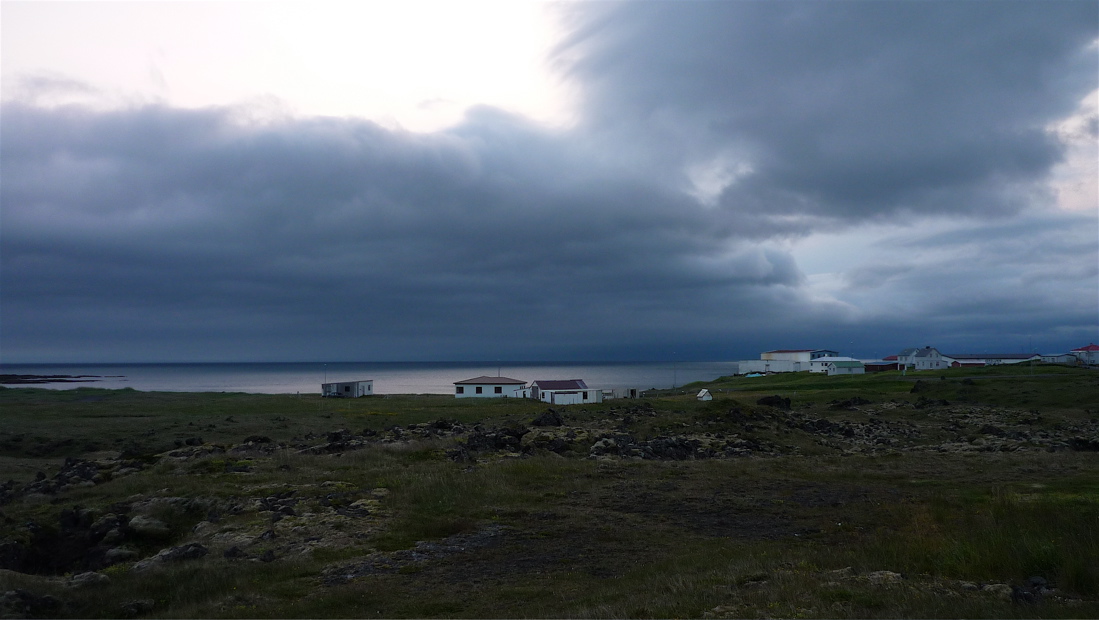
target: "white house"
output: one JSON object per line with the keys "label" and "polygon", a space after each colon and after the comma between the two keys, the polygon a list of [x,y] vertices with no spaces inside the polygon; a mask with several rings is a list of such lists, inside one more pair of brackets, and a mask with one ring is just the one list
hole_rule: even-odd
{"label": "white house", "polygon": [[808,365],[809,372],[823,373],[827,372],[829,364],[833,362],[845,361],[848,362],[855,362],[860,361],[854,358],[841,356],[822,356],[811,360]]}
{"label": "white house", "polygon": [[710,393],[708,389],[702,389],[697,395],[697,399],[700,401],[712,401],[714,396]]}
{"label": "white house", "polygon": [[932,347],[926,347],[916,353],[914,357],[916,370],[932,370],[950,368],[950,362],[943,358],[942,354],[936,349]]}
{"label": "white house", "polygon": [[1041,355],[1041,360],[1043,363],[1058,364],[1067,364],[1072,365],[1077,362],[1077,357],[1070,353],[1065,353],[1063,354],[1045,354]]}
{"label": "white house", "polygon": [[1099,345],[1092,343],[1087,346],[1071,350],[1070,353],[1076,357],[1081,363],[1089,365],[1095,365],[1099,364]]}
{"label": "white house", "polygon": [[950,361],[944,359],[941,353],[933,347],[928,346],[921,349],[911,348],[903,350],[897,357],[898,364],[900,368],[912,368],[916,370],[927,370],[944,369],[950,367]]}
{"label": "white house", "polygon": [[480,376],[478,377],[454,383],[456,398],[466,398],[470,397],[487,398],[514,397],[522,397],[525,381],[503,377]]}
{"label": "white house", "polygon": [[361,380],[361,381],[322,383],[322,397],[345,397],[350,398],[373,395],[373,380]]}
{"label": "white house", "polygon": [[828,376],[841,375],[857,375],[865,374],[865,368],[863,364],[856,360],[838,360],[829,362],[825,370]]}
{"label": "white house", "polygon": [[602,402],[604,394],[603,389],[590,389],[582,379],[571,379],[567,380],[540,380],[532,382],[529,391],[529,397],[548,403],[563,405],[574,404],[597,403]]}
{"label": "white house", "polygon": [[920,350],[917,348],[906,348],[899,353],[896,357],[899,368],[914,367],[914,356]]}

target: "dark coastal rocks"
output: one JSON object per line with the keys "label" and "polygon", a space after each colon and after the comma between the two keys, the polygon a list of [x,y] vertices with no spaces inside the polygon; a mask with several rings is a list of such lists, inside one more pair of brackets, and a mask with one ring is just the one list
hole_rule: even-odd
{"label": "dark coastal rocks", "polygon": [[788,411],[791,409],[791,400],[777,395],[762,397],[761,399],[757,400],[757,405],[769,406]]}
{"label": "dark coastal rocks", "polygon": [[589,453],[589,458],[600,458],[617,457],[647,460],[673,460],[677,461],[750,456],[757,453],[769,453],[778,451],[776,447],[768,443],[752,439],[732,438],[724,438],[713,436],[692,437],[684,436],[662,436],[640,442],[628,434],[617,434],[600,437],[592,446]]}
{"label": "dark coastal rocks", "polygon": [[508,527],[498,524],[492,524],[472,532],[453,535],[440,541],[419,541],[414,548],[389,552],[379,552],[369,555],[362,561],[333,567],[323,570],[322,581],[325,585],[334,586],[368,575],[397,573],[410,567],[451,556],[463,554],[476,549],[495,546],[502,543]]}
{"label": "dark coastal rocks", "polygon": [[551,407],[531,421],[530,425],[539,427],[552,426],[558,427],[564,425],[564,420],[558,412]]}
{"label": "dark coastal rocks", "polygon": [[27,556],[27,547],[23,543],[13,540],[0,542],[0,569],[21,571]]}
{"label": "dark coastal rocks", "polygon": [[829,408],[835,410],[853,410],[860,406],[872,404],[872,402],[866,399],[857,396],[844,400],[834,400],[829,403]]}
{"label": "dark coastal rocks", "polygon": [[1083,451],[1094,452],[1099,451],[1099,438],[1073,437],[1067,441],[1067,443],[1070,449],[1076,451]]}
{"label": "dark coastal rocks", "polygon": [[104,482],[119,474],[117,465],[113,463],[94,462],[71,457],[67,457],[56,474],[50,479],[41,471],[34,481],[19,487],[13,481],[0,486],[0,506],[21,497],[36,494],[53,496],[74,487],[91,487]]}
{"label": "dark coastal rocks", "polygon": [[155,602],[151,599],[136,599],[124,602],[119,607],[119,617],[124,618],[135,618],[149,613],[155,609]]}
{"label": "dark coastal rocks", "polygon": [[22,589],[16,589],[0,593],[0,618],[49,618],[58,616],[63,607],[62,601],[50,595],[38,595]]}
{"label": "dark coastal rocks", "polygon": [[921,395],[913,406],[917,409],[925,409],[935,407],[948,407],[951,403],[944,399],[930,399]]}
{"label": "dark coastal rocks", "polygon": [[89,572],[79,573],[70,577],[66,583],[68,587],[76,589],[93,587],[98,586],[104,586],[110,582],[110,578],[106,574],[90,571]]}
{"label": "dark coastal rocks", "polygon": [[489,429],[485,430],[478,427],[466,437],[465,448],[469,451],[475,453],[481,452],[506,451],[517,452],[520,448],[522,437],[531,430],[524,427]]}
{"label": "dark coastal rocks", "polygon": [[159,540],[169,538],[172,532],[168,525],[161,520],[146,516],[137,516],[130,520],[128,526],[131,532],[136,536],[140,538]]}
{"label": "dark coastal rocks", "polygon": [[190,543],[180,546],[163,549],[154,556],[136,563],[131,570],[138,572],[149,570],[163,564],[198,559],[206,556],[209,552],[207,548],[203,545],[198,543]]}
{"label": "dark coastal rocks", "polygon": [[185,439],[176,439],[174,443],[177,448],[185,446],[198,446],[203,445],[204,442],[201,437],[190,437]]}

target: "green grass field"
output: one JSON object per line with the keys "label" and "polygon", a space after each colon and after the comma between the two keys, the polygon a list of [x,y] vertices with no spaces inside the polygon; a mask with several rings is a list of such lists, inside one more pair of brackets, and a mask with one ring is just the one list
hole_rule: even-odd
{"label": "green grass field", "polygon": [[[133,391],[0,389],[0,521],[0,613],[39,617],[1098,617],[1099,606],[1099,373],[1049,366],[847,377],[802,374],[722,379],[647,398],[559,408],[563,426],[532,427],[545,403],[417,396],[339,400],[276,395],[147,393]],[[201,544],[202,557],[177,558],[157,553]],[[765,395],[790,399],[790,410],[756,403]],[[710,403],[692,398],[704,386],[716,395]]]}

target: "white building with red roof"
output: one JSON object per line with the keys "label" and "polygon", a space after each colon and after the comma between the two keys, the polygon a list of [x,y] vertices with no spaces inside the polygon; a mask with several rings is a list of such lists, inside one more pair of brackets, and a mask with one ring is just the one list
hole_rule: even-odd
{"label": "white building with red roof", "polygon": [[456,398],[466,398],[470,397],[487,398],[513,397],[517,398],[522,397],[526,381],[497,376],[481,376],[454,383]]}
{"label": "white building with red roof", "polygon": [[1099,365],[1099,345],[1092,343],[1086,346],[1071,350],[1070,353],[1083,363],[1089,365]]}

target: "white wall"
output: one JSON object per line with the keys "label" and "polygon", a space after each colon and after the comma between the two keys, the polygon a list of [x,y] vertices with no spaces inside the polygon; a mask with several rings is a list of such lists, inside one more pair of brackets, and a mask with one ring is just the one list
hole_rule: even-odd
{"label": "white wall", "polygon": [[827,367],[830,362],[839,361],[860,361],[853,358],[840,356],[841,357],[820,357],[810,361],[808,370],[811,372],[824,373],[828,371]]}
{"label": "white wall", "polygon": [[[455,386],[455,398],[500,398],[505,397],[520,398],[523,394],[524,384],[463,384]],[[497,386],[501,388],[500,393],[496,393]],[[458,393],[458,388],[463,388],[462,393]],[[481,389],[480,393],[477,392],[477,388]]]}
{"label": "white wall", "polygon": [[850,368],[844,367],[834,368],[836,367],[831,367],[825,370],[829,376],[838,375],[854,375],[865,374],[865,367],[851,367]]}
{"label": "white wall", "polygon": [[575,404],[598,403],[603,402],[603,390],[599,389],[588,389],[586,390],[565,390],[561,391],[545,390],[540,390],[540,401],[552,404],[564,405]]}
{"label": "white wall", "polygon": [[809,362],[811,357],[811,351],[805,351],[803,352],[766,352],[761,354],[761,360],[781,361],[802,362]]}
{"label": "white wall", "polygon": [[808,361],[804,363],[787,360],[745,360],[738,362],[738,372],[741,374],[772,372],[798,372],[808,367]]}

